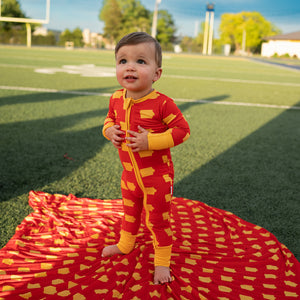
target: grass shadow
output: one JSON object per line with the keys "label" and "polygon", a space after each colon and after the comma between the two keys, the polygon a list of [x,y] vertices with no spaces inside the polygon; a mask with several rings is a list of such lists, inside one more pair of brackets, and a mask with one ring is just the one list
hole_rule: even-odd
{"label": "grass shadow", "polygon": [[[192,101],[179,104],[177,103],[182,113],[186,110],[193,106],[198,105],[207,104],[207,102],[201,102],[201,100],[196,100]],[[210,101],[212,102],[217,101],[221,101],[226,99],[230,97],[230,95],[225,94],[223,95],[219,95],[211,97],[205,99],[205,101]]]}
{"label": "grass shadow", "polygon": [[201,201],[215,207],[230,211],[247,221],[264,227],[271,232],[296,255],[300,259],[300,224],[299,220],[300,210],[299,171],[300,167],[299,152],[299,144],[300,138],[299,133],[300,123],[299,112],[294,110],[287,110],[271,121],[260,128],[220,155],[175,184],[175,196],[180,196]]}
{"label": "grass shadow", "polygon": [[[75,98],[79,96],[92,96],[88,93],[111,93],[115,90],[119,88],[119,86],[111,86],[113,87],[108,87],[96,89],[70,91],[66,91],[62,92],[56,91],[52,93],[50,92],[45,92],[39,93],[38,91],[33,94],[26,94],[15,96],[16,95],[10,96],[0,97],[0,107],[6,105],[24,104],[29,103],[38,103],[52,101],[57,101],[67,99]],[[87,92],[87,94],[83,93]],[[74,94],[71,93],[74,92]]]}
{"label": "grass shadow", "polygon": [[[1,154],[2,158],[0,164],[1,171],[0,178],[0,202],[8,200],[24,193],[28,193],[29,189],[36,189],[55,181],[59,180],[78,168],[86,161],[91,158],[102,148],[107,140],[102,136],[100,123],[93,126],[91,123],[76,128],[77,123],[86,123],[91,118],[99,118],[106,115],[108,109],[99,109],[86,112],[82,112],[69,115],[35,120],[6,123],[0,125],[1,139]],[[55,96],[55,100],[64,99],[69,99],[72,95],[56,95],[49,95],[51,98]],[[23,95],[10,100],[15,103],[21,102]],[[43,98],[46,94],[39,95]],[[28,100],[31,95],[27,95]],[[36,97],[35,93],[32,97]]]}

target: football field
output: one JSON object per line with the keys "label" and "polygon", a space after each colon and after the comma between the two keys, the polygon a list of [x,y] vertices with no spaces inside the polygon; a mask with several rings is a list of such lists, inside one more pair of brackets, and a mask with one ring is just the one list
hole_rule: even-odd
{"label": "football field", "polygon": [[[174,99],[190,124],[191,132],[190,139],[172,150],[175,169],[174,196],[198,200],[212,206],[232,212],[247,221],[266,228],[291,250],[299,260],[300,256],[300,156],[300,71],[257,62],[246,58],[205,57],[198,55],[178,55],[165,53],[163,57],[163,76],[153,87]],[[51,193],[74,194],[79,197],[110,199],[120,198],[120,184],[121,166],[116,149],[101,135],[102,125],[107,112],[110,94],[120,88],[114,74],[114,53],[109,51],[50,48],[2,47],[0,49],[0,212],[0,247],[4,246],[14,233],[16,226],[32,211],[27,202],[29,190],[43,191]]]}

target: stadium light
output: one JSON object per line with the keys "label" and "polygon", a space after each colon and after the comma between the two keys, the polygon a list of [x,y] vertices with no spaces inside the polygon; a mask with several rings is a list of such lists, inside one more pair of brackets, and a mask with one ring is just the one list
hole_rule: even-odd
{"label": "stadium light", "polygon": [[205,54],[211,55],[212,53],[212,48],[213,34],[214,14],[214,5],[212,2],[211,4],[207,4],[206,8],[206,12],[205,27],[204,32],[203,51],[203,55],[207,55]]}

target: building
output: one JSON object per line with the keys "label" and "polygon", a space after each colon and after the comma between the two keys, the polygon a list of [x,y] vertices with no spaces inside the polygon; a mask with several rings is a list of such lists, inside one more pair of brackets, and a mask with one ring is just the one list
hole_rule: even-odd
{"label": "building", "polygon": [[47,28],[40,26],[41,27],[37,27],[33,33],[34,36],[40,35],[42,36],[46,36],[48,35],[48,31]]}
{"label": "building", "polygon": [[50,31],[54,36],[57,43],[58,43],[60,36],[62,32],[61,31],[48,29],[42,26],[38,27],[37,27],[33,33],[34,36],[40,36],[38,35],[46,37],[49,33]]}
{"label": "building", "polygon": [[275,55],[282,56],[287,54],[291,57],[296,57],[300,60],[300,31],[291,33],[286,34],[282,34],[268,37],[266,39],[268,42],[262,44],[262,48],[261,55],[265,57],[271,57]]}
{"label": "building", "polygon": [[92,32],[88,29],[84,29],[82,33],[83,37],[83,40],[85,47],[100,48],[110,49],[114,49],[114,45],[112,45],[109,41],[109,40],[104,38],[103,35],[93,32]]}

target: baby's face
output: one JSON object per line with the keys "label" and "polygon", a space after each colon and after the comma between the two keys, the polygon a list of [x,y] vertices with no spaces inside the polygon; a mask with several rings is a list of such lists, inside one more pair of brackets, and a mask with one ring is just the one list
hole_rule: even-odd
{"label": "baby's face", "polygon": [[116,69],[117,79],[121,86],[127,89],[127,97],[131,97],[134,99],[138,99],[148,94],[152,89],[152,84],[160,78],[162,70],[157,65],[155,58],[155,45],[152,43],[141,43],[136,45],[126,45],[120,48],[116,55]]}

